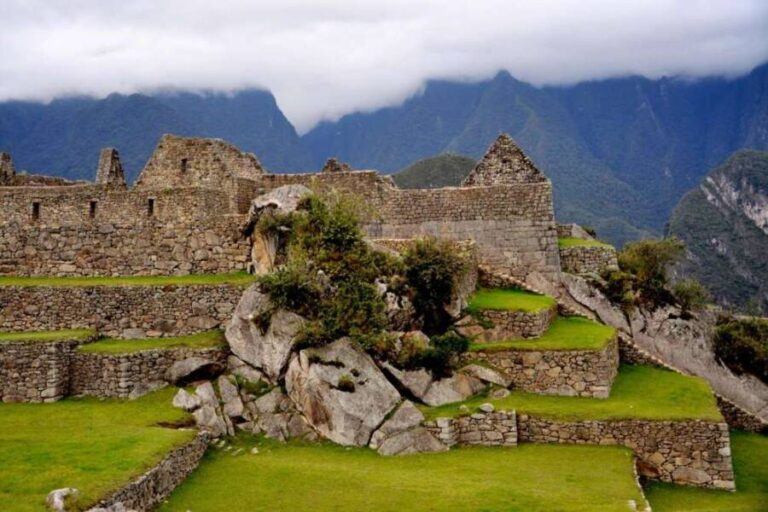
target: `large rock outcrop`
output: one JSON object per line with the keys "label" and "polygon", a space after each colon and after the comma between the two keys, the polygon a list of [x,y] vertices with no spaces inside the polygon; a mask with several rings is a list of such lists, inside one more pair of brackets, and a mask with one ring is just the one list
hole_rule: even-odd
{"label": "large rock outcrop", "polygon": [[268,296],[260,292],[256,284],[246,290],[237,307],[234,315],[226,331],[226,338],[233,353],[241,360],[259,370],[273,385],[279,379],[289,359],[296,337],[304,323],[304,319],[295,313],[283,310],[279,310],[271,314],[271,306]]}
{"label": "large rock outcrop", "polygon": [[361,350],[349,338],[343,338],[323,347],[303,350],[291,360],[285,378],[285,384],[290,397],[312,427],[325,437],[342,445],[365,446],[370,442],[371,436],[401,399],[400,395],[369,356]]}

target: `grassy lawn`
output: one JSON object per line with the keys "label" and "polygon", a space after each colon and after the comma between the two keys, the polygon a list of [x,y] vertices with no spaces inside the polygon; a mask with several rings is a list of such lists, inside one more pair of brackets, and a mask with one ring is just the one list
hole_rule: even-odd
{"label": "grassy lawn", "polygon": [[705,380],[699,378],[681,375],[674,372],[647,366],[625,366],[621,367],[612,389],[610,399],[575,397],[549,396],[514,391],[504,399],[490,399],[485,396],[478,396],[463,402],[422,409],[428,418],[449,417],[462,414],[458,407],[464,403],[474,413],[482,403],[491,402],[497,409],[514,410],[520,413],[565,420],[598,420],[640,418],[660,420],[704,419],[722,421],[714,396]]}
{"label": "grassy lawn", "polygon": [[628,499],[644,504],[632,476],[632,464],[629,450],[612,447],[522,445],[511,449],[489,448],[463,448],[444,453],[383,457],[368,449],[352,449],[331,445],[285,444],[259,442],[259,454],[251,454],[250,450],[257,440],[243,437],[238,439],[233,450],[210,449],[201,465],[159,510],[163,512],[274,511],[394,512],[443,511],[628,511]]}
{"label": "grassy lawn", "polygon": [[107,338],[79,346],[78,351],[86,353],[105,353],[118,354],[136,352],[153,349],[192,348],[207,348],[225,345],[225,338],[222,330],[211,330],[186,336],[159,338],[129,339]]}
{"label": "grassy lawn", "polygon": [[70,399],[50,404],[0,404],[0,510],[20,512],[45,510],[45,498],[51,490],[63,487],[76,487],[81,493],[80,506],[86,507],[107,493],[142,473],[164,457],[169,450],[191,439],[196,433],[191,430],[177,430],[155,426],[159,421],[170,422],[186,419],[186,413],[170,405],[175,388],[167,388],[134,401],[83,399]]}
{"label": "grassy lawn", "polygon": [[96,331],[89,329],[67,329],[69,330],[46,331],[1,332],[0,333],[0,343],[7,342],[42,342],[64,340],[84,340],[93,336]]}
{"label": "grassy lawn", "polygon": [[733,492],[699,489],[655,482],[650,484],[647,495],[655,512],[674,512],[679,511],[702,512],[758,512],[768,510],[768,436],[764,436],[742,432],[731,432],[731,439],[733,460],[737,490]]}
{"label": "grassy lawn", "polygon": [[523,350],[599,350],[605,347],[608,342],[614,338],[616,332],[614,328],[580,317],[558,317],[541,337],[533,339],[522,339],[496,342],[472,343],[469,350],[474,351]]}
{"label": "grassy lawn", "polygon": [[597,240],[586,240],[578,238],[568,237],[564,238],[558,238],[558,245],[560,248],[579,247],[612,247],[611,245]]}
{"label": "grassy lawn", "polygon": [[40,286],[63,287],[116,286],[155,286],[176,285],[180,286],[229,284],[244,285],[251,284],[254,280],[254,275],[243,272],[224,274],[200,274],[180,276],[130,276],[108,277],[34,277],[0,276],[0,286],[16,286],[29,287]]}
{"label": "grassy lawn", "polygon": [[517,289],[480,289],[469,299],[468,312],[476,312],[482,310],[511,310],[529,312],[535,312],[555,306],[556,302],[552,297],[537,294],[523,290]]}

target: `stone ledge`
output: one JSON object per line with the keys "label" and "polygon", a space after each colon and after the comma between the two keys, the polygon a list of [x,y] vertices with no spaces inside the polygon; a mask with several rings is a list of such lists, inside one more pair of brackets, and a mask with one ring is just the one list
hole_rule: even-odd
{"label": "stone ledge", "polygon": [[605,270],[612,268],[618,268],[616,251],[613,247],[607,246],[572,246],[572,247],[559,247],[561,267],[564,272],[575,274],[579,274],[594,273],[599,274]]}
{"label": "stone ledge", "polygon": [[424,422],[424,426],[446,446],[463,445],[502,446],[509,447],[517,445],[518,440],[516,412],[499,411],[497,412],[479,412],[466,416],[451,418],[439,418],[435,420]]}
{"label": "stone ledge", "polygon": [[[515,310],[497,310],[487,309],[478,311],[475,315],[477,319],[473,321],[472,317],[463,325],[459,329],[462,334],[480,342],[492,342],[523,338],[535,338],[540,336],[548,330],[557,315],[557,306],[553,304],[553,307],[531,312]],[[483,324],[490,326],[485,328]]]}
{"label": "stone ledge", "polygon": [[601,350],[559,350],[555,351],[519,350],[474,351],[462,355],[463,362],[479,361],[490,365],[506,374],[511,382],[511,388],[534,393],[567,396],[579,396],[599,398],[608,398],[612,384],[618,372],[619,358],[617,342],[615,338]]}
{"label": "stone ledge", "polygon": [[99,502],[95,507],[91,508],[88,512],[99,512],[110,507],[117,508],[120,504],[128,510],[151,510],[170,496],[172,492],[191,472],[197,468],[207,448],[209,441],[208,433],[198,433],[194,439],[170,452],[163,460],[138,478],[132,481]]}

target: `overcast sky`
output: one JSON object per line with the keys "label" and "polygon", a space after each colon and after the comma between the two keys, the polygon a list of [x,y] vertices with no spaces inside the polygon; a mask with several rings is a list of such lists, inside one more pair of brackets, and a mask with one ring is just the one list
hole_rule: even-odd
{"label": "overcast sky", "polygon": [[302,132],[321,119],[333,119],[354,110],[368,110],[397,103],[419,91],[428,78],[481,80],[504,68],[517,78],[537,84],[558,84],[627,74],[700,76],[713,74],[738,75],[768,60],[768,0],[471,0],[357,0],[291,0],[257,1],[233,0],[0,0],[0,99],[49,100],[63,95],[145,92],[168,88],[226,91],[258,86],[273,91],[283,112]]}

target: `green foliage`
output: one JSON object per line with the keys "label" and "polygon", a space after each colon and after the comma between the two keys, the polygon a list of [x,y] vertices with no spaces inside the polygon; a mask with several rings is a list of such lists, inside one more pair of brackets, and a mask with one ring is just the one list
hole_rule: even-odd
{"label": "green foliage", "polygon": [[603,276],[604,282],[601,287],[607,298],[612,302],[620,306],[623,311],[628,312],[632,311],[636,304],[635,284],[636,280],[632,274],[619,270],[609,270]]}
{"label": "green foliage", "polygon": [[259,276],[258,281],[262,290],[270,295],[270,299],[276,308],[287,309],[301,314],[310,315],[320,298],[322,290],[317,282],[313,280],[308,272],[295,266],[290,266],[279,269],[272,273]]}
{"label": "green foliage", "polygon": [[414,293],[413,302],[416,311],[424,318],[424,331],[429,334],[444,332],[451,319],[445,310],[445,305],[449,303],[457,283],[466,270],[465,264],[448,241],[439,241],[433,238],[426,238],[415,242],[404,254],[407,281]]}
{"label": "green foliage", "polygon": [[262,396],[273,388],[266,382],[260,379],[256,381],[252,381],[243,377],[240,375],[234,375],[235,381],[239,389],[243,390],[246,394],[254,396]]}
{"label": "green foliage", "polygon": [[444,334],[435,336],[430,339],[430,345],[415,355],[412,359],[411,365],[425,368],[431,371],[436,378],[442,378],[450,375],[451,371],[455,364],[458,355],[467,351],[469,347],[469,340],[454,331],[449,331]]}
{"label": "green foliage", "polygon": [[745,319],[725,319],[717,328],[714,337],[714,347],[715,355],[732,370],[738,374],[747,373],[751,374],[768,384],[768,320],[755,318]]}
{"label": "green foliage", "polygon": [[400,188],[435,188],[453,186],[459,186],[475,165],[477,161],[465,156],[447,153],[433,157],[420,160],[392,175],[393,180]]}
{"label": "green foliage", "polygon": [[682,314],[685,317],[690,316],[690,313],[703,307],[711,298],[707,289],[698,281],[694,279],[684,279],[673,284],[672,292],[674,297],[681,308]]}

